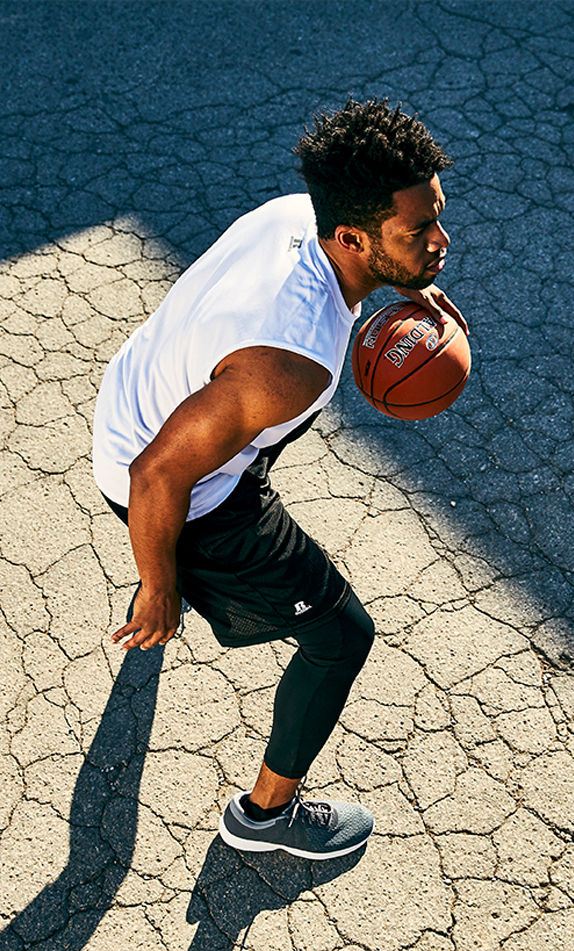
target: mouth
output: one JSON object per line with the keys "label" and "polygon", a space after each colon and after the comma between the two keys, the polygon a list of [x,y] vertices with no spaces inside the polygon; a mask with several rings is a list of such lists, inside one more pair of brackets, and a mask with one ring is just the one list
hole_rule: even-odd
{"label": "mouth", "polygon": [[445,266],[446,258],[446,252],[445,254],[440,255],[438,259],[434,261],[431,265],[427,266],[426,270],[435,273],[440,273]]}

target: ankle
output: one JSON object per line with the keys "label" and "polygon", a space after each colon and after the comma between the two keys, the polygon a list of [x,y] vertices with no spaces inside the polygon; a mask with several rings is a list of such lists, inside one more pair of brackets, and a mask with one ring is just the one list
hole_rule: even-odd
{"label": "ankle", "polygon": [[250,802],[256,805],[261,809],[267,811],[289,803],[294,797],[301,782],[301,778],[289,778],[273,772],[263,762],[258,778],[249,796]]}

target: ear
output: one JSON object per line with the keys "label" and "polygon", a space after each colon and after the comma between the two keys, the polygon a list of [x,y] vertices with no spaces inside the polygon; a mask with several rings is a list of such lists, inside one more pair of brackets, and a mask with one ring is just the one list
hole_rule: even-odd
{"label": "ear", "polygon": [[346,252],[355,253],[361,253],[365,251],[366,246],[365,233],[359,229],[348,226],[339,225],[335,230],[334,239],[339,247]]}

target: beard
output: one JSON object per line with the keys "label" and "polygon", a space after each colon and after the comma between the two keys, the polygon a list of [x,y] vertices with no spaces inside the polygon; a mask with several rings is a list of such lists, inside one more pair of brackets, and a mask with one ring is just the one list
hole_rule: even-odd
{"label": "beard", "polygon": [[371,251],[368,261],[371,276],[380,284],[386,284],[403,287],[412,290],[421,290],[433,284],[434,277],[426,277],[421,274],[414,274],[383,251],[379,244],[373,242]]}

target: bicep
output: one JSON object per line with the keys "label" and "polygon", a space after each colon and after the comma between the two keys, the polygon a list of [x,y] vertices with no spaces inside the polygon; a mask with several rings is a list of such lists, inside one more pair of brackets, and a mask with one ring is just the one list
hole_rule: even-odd
{"label": "bicep", "polygon": [[327,372],[310,361],[293,360],[291,356],[261,348],[254,360],[252,354],[243,352],[225,366],[211,382],[182,402],[166,421],[154,439],[130,467],[130,473],[155,480],[159,478],[168,483],[173,491],[189,491],[198,480],[223,465],[246,447],[263,430],[296,417],[312,404],[324,387]]}

